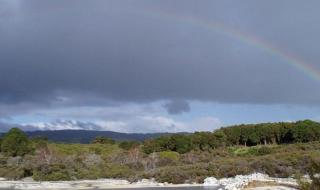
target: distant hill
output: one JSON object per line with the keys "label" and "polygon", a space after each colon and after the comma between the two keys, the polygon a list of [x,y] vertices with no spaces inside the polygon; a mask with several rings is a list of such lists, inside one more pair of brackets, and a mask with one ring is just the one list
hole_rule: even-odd
{"label": "distant hill", "polygon": [[103,131],[83,130],[54,130],[50,131],[30,131],[25,133],[30,137],[35,137],[40,136],[47,137],[49,141],[68,143],[90,143],[92,139],[93,139],[98,136],[102,136],[114,139],[114,140],[119,141],[129,140],[142,141],[146,139],[160,137],[158,136],[170,135],[170,133],[152,133],[148,134],[128,133],[121,133],[109,131]]}

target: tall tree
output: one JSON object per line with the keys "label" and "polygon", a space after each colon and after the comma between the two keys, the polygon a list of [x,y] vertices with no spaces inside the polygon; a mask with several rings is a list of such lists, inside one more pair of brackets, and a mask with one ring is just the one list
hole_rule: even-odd
{"label": "tall tree", "polygon": [[31,151],[30,144],[28,138],[25,133],[21,130],[17,128],[12,128],[4,137],[1,146],[1,151],[8,155],[9,156],[22,156],[26,154]]}

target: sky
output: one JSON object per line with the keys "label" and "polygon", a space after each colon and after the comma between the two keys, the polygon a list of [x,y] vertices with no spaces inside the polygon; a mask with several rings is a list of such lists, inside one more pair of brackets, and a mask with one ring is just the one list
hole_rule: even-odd
{"label": "sky", "polygon": [[231,0],[151,0],[67,0],[0,0],[0,133],[14,127],[19,127],[25,130],[52,130],[71,129],[104,130],[133,133],[213,131],[218,128],[235,124],[302,120],[309,119],[320,121],[320,37],[320,13],[318,9],[320,2],[316,0],[305,2],[298,0],[270,0],[266,1],[246,0],[241,1]]}

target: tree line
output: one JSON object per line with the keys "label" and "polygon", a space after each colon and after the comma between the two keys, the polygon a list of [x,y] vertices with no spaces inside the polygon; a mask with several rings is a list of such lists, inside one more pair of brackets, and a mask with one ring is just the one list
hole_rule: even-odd
{"label": "tree line", "polygon": [[[190,134],[178,134],[163,136],[157,138],[145,140],[142,145],[142,150],[148,154],[155,152],[170,151],[174,151],[181,154],[189,152],[192,150],[207,151],[221,147],[238,145],[247,146],[251,146],[273,144],[303,143],[320,140],[320,123],[309,120],[303,120],[305,121],[252,124],[244,124],[221,128],[213,132],[197,132]],[[19,129],[13,127],[0,141],[0,151],[11,156],[20,156],[32,152],[35,147],[30,145],[38,141],[43,141],[43,139],[39,138],[28,139],[25,133]],[[140,146],[140,142],[130,141],[118,142],[119,147],[125,150],[135,148]],[[97,137],[90,143],[97,144],[115,144],[116,142],[110,138],[102,137]]]}
{"label": "tree line", "polygon": [[158,138],[146,140],[143,144],[143,149],[145,153],[159,152],[164,151],[175,151],[180,153],[184,153],[195,150],[205,151],[221,147],[238,145],[247,146],[255,146],[261,144],[263,145],[272,144],[305,143],[305,142],[318,141],[320,140],[320,123],[309,120],[302,120],[304,121],[290,122],[267,123],[255,124],[244,124],[221,128],[213,132],[196,132],[192,134],[177,134],[169,136],[163,136]]}
{"label": "tree line", "polygon": [[[2,153],[8,156],[16,157],[17,156],[23,156],[27,154],[32,154],[34,153],[36,149],[42,148],[47,146],[48,141],[47,137],[38,136],[36,137],[28,138],[28,137],[25,132],[21,130],[18,128],[11,128],[0,140],[0,153]],[[118,144],[119,147],[124,150],[129,150],[138,147],[141,143],[137,141],[123,141],[117,142],[114,140],[110,138],[102,136],[96,136],[91,142],[91,144],[107,144],[111,145]]]}

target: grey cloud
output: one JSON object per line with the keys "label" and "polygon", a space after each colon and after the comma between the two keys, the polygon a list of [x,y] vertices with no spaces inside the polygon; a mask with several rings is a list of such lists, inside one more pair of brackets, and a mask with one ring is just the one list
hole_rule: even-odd
{"label": "grey cloud", "polygon": [[66,129],[73,130],[102,130],[104,129],[100,126],[91,122],[84,122],[73,120],[65,120],[60,119],[50,122],[43,122],[31,124],[28,124],[32,126],[38,130],[62,130]]}
{"label": "grey cloud", "polygon": [[189,112],[190,110],[190,106],[188,102],[184,100],[172,100],[170,101],[164,105],[164,107],[170,115],[171,114],[180,114],[185,112]]}
{"label": "grey cloud", "polygon": [[25,131],[51,130],[86,130],[107,131],[111,131],[129,133],[143,133],[166,132],[183,132],[192,130],[196,130],[195,129],[187,127],[187,124],[183,123],[177,122],[169,118],[163,117],[154,117],[147,116],[141,117],[132,118],[122,121],[112,121],[114,120],[106,121],[88,122],[73,120],[64,120],[60,119],[50,122],[42,122],[26,124],[13,124],[4,122],[0,122],[0,132],[6,132],[12,128],[19,128]]}
{"label": "grey cloud", "polygon": [[33,131],[38,130],[38,128],[34,126],[28,125],[12,124],[13,123],[1,122],[0,120],[0,133],[6,132],[12,128],[19,128],[25,131]]}
{"label": "grey cloud", "polygon": [[138,117],[129,118],[119,121],[115,120],[95,121],[91,122],[87,121],[82,121],[66,119],[60,119],[49,122],[43,122],[24,124],[15,124],[4,122],[0,122],[0,132],[6,132],[12,128],[16,127],[26,131],[49,130],[86,130],[107,131],[111,131],[129,133],[144,133],[167,132],[183,132],[206,131],[212,131],[222,126],[222,122],[218,118],[210,117],[203,117],[195,118],[187,122],[178,121],[171,118],[160,116],[136,116]]}
{"label": "grey cloud", "polygon": [[[307,3],[299,1],[284,1],[270,0],[263,3],[251,0],[241,1],[157,1],[102,1],[98,0],[88,1],[78,0],[58,1],[21,1],[9,0],[16,3],[6,4],[5,8],[0,8],[0,15],[5,15],[0,21],[0,103],[5,104],[13,104],[28,102],[52,106],[61,97],[67,95],[74,103],[99,104],[95,99],[105,99],[123,102],[145,102],[176,99],[223,102],[224,103],[254,103],[265,104],[278,103],[301,104],[318,104],[320,100],[319,82],[309,78],[302,72],[291,66],[283,59],[269,52],[219,31],[211,30],[189,21],[176,19],[166,16],[165,12],[172,14],[223,22],[232,28],[254,34],[288,51],[298,55],[317,68],[320,60],[318,50],[320,26],[312,23],[320,23],[319,1],[311,1]],[[157,16],[154,12],[164,12],[164,16]]]}
{"label": "grey cloud", "polygon": [[15,124],[4,122],[0,122],[0,132],[6,132],[12,128],[19,128],[25,131],[49,130],[62,130],[66,129],[73,130],[96,130],[100,131],[105,130],[105,129],[98,125],[91,122],[84,122],[72,120],[54,120],[56,121],[48,122],[42,122],[30,124]]}

